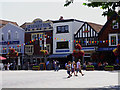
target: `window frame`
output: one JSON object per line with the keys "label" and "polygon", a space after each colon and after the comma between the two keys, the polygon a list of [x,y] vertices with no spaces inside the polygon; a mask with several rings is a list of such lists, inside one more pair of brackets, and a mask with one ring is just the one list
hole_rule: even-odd
{"label": "window frame", "polygon": [[[33,45],[25,45],[25,53],[28,53],[33,54],[34,53],[34,49]],[[31,52],[31,48],[32,46],[32,50]],[[29,53],[29,51],[30,51],[30,52]]]}
{"label": "window frame", "polygon": [[[112,24],[114,24],[115,23],[115,25],[112,26],[112,29],[119,29],[119,23],[115,20],[112,21]],[[117,28],[114,27],[117,26]],[[115,22],[116,22],[116,23]]]}
{"label": "window frame", "polygon": [[[118,42],[117,39],[118,41],[118,34],[109,34],[109,38],[110,42],[109,41],[109,46],[117,46]],[[112,35],[113,36],[116,36],[116,45],[112,45],[111,40]]]}
{"label": "window frame", "polygon": [[15,33],[15,40],[18,40],[19,38],[17,30]]}
{"label": "window frame", "polygon": [[2,39],[2,41],[6,40],[4,38],[4,33],[1,33]]}
{"label": "window frame", "polygon": [[[7,34],[7,39],[10,40],[11,40],[11,31],[9,30]],[[10,38],[9,36],[10,34]]]}
{"label": "window frame", "polygon": [[[37,38],[37,37],[37,34],[32,34],[31,35],[31,40],[33,40]],[[36,38],[33,39],[33,35],[35,35],[36,37]]]}
{"label": "window frame", "polygon": [[[56,42],[56,49],[69,49],[69,41],[58,41],[60,42]],[[67,42],[68,46],[67,44],[67,47],[63,48],[58,48],[58,43],[65,43],[63,42]]]}
{"label": "window frame", "polygon": [[[65,33],[69,33],[69,25],[63,25],[61,26],[57,26],[56,29],[56,34]],[[60,31],[58,31],[58,27],[60,30]],[[63,29],[64,31],[63,33],[62,31]],[[67,26],[67,30],[66,28]]]}

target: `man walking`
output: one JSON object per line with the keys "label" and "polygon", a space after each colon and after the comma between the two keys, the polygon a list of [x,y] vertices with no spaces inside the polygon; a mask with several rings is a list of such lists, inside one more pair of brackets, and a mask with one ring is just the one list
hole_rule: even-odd
{"label": "man walking", "polygon": [[84,75],[81,70],[80,58],[77,63],[77,67],[76,76],[79,76],[77,74],[78,72],[81,73],[82,76],[84,76]]}

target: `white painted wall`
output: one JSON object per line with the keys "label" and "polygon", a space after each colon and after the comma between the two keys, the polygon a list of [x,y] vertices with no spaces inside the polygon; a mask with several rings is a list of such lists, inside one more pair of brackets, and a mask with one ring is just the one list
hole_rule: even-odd
{"label": "white painted wall", "polygon": [[[73,51],[74,41],[73,43],[74,37],[74,33],[79,30],[79,28],[84,24],[82,22],[72,21],[68,21],[70,22],[65,22],[53,23],[53,54],[59,54],[72,53]],[[64,39],[69,41],[70,39],[69,45],[69,49],[56,49],[56,43],[61,41],[65,41],[64,40]],[[58,26],[62,26],[63,25],[68,25],[69,27],[69,33],[62,33],[56,34],[56,27]],[[69,50],[69,52],[56,52],[56,50]],[[58,41],[57,39],[58,37]],[[62,38],[63,40],[61,40]]]}

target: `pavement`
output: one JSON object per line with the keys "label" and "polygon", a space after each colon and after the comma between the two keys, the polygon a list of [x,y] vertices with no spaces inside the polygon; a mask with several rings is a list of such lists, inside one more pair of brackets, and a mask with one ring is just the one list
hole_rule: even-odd
{"label": "pavement", "polygon": [[67,78],[68,75],[67,74],[66,70],[59,70],[58,72],[52,71],[54,70],[46,71],[34,71],[30,70],[28,71],[23,70],[19,71],[0,71],[0,77],[1,75],[0,82],[0,86],[3,86],[0,88],[109,88],[118,87],[118,71],[88,71],[82,70],[85,75],[83,76],[79,73],[77,77],[73,75],[72,76],[71,78]]}

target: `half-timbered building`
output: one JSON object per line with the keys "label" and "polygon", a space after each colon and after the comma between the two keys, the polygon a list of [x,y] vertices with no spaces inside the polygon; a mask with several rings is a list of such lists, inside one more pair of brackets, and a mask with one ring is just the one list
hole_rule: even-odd
{"label": "half-timbered building", "polygon": [[98,24],[88,22],[84,22],[84,23],[76,33],[74,36],[74,40],[75,38],[74,43],[74,44],[79,43],[82,47],[82,48],[85,52],[84,59],[86,60],[90,60],[91,55],[98,47],[98,42],[99,44],[98,39],[98,34],[103,26]]}

